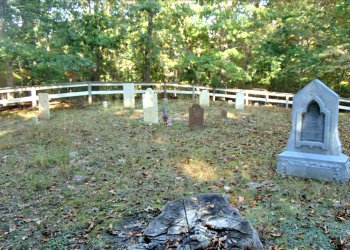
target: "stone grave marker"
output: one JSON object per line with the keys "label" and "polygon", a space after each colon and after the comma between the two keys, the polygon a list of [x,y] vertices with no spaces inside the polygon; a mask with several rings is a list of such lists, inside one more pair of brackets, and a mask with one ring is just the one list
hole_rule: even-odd
{"label": "stone grave marker", "polygon": [[237,94],[236,92],[235,108],[238,110],[244,110],[244,102],[245,96],[243,92],[238,92]]}
{"label": "stone grave marker", "polygon": [[342,153],[338,130],[339,96],[319,80],[314,80],[296,94],[293,99],[292,120],[292,128],[290,132],[286,150],[278,156],[277,171],[279,174],[326,180],[346,181],[350,179],[350,165],[348,156]]}
{"label": "stone grave marker", "polygon": [[143,106],[144,118],[144,122],[147,124],[157,124],[158,122],[158,103],[157,94],[150,88],[149,87],[144,95],[143,93]]}
{"label": "stone grave marker", "polygon": [[204,90],[200,93],[199,102],[200,106],[205,107],[209,107],[210,100],[209,95],[209,94],[208,90]]}
{"label": "stone grave marker", "polygon": [[31,120],[33,125],[37,126],[39,124],[38,117],[34,116],[36,117],[32,117]]}
{"label": "stone grave marker", "polygon": [[127,108],[135,108],[135,95],[134,84],[124,84],[123,87],[123,97],[124,107]]}
{"label": "stone grave marker", "polygon": [[225,119],[227,118],[227,113],[228,115],[227,109],[223,108],[221,111],[221,117]]}
{"label": "stone grave marker", "polygon": [[228,105],[233,105],[233,101],[232,100],[228,100]]}
{"label": "stone grave marker", "polygon": [[47,120],[50,119],[49,99],[48,93],[40,93],[38,94],[39,98],[39,116],[38,114],[39,119],[43,119]]}
{"label": "stone grave marker", "polygon": [[189,109],[189,126],[191,130],[204,128],[203,127],[204,123],[204,110],[201,106],[197,104],[193,104]]}
{"label": "stone grave marker", "polygon": [[107,101],[103,101],[103,106],[105,109],[108,108],[108,102]]}
{"label": "stone grave marker", "polygon": [[255,102],[254,105],[254,107],[259,107],[259,102]]}

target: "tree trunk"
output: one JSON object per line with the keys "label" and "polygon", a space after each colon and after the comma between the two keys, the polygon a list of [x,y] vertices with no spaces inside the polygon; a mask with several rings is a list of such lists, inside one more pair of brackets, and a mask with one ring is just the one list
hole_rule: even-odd
{"label": "tree trunk", "polygon": [[[0,0],[0,33],[2,38],[6,38],[7,37],[6,26],[6,22],[7,0]],[[5,60],[6,76],[6,82],[8,87],[12,87],[13,85],[13,71],[12,62],[10,58],[6,58]]]}
{"label": "tree trunk", "polygon": [[95,58],[96,68],[93,72],[90,79],[92,81],[100,81],[101,69],[101,64],[103,60],[102,52],[101,52],[99,48],[96,48],[95,51]]}
{"label": "tree trunk", "polygon": [[148,22],[147,39],[145,51],[144,71],[143,77],[143,81],[146,82],[150,82],[150,78],[151,62],[151,44],[153,28],[153,14],[149,12],[148,15]]}
{"label": "tree trunk", "polygon": [[5,16],[6,12],[7,0],[0,0],[0,24],[1,36],[4,38],[6,35],[5,25],[5,21],[6,17]]}

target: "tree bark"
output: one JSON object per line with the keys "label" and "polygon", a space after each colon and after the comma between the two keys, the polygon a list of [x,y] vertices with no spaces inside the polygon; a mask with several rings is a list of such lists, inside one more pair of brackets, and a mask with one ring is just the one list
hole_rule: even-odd
{"label": "tree bark", "polygon": [[1,36],[4,37],[6,36],[5,23],[5,18],[6,20],[5,16],[6,12],[7,0],[0,0],[0,22]]}
{"label": "tree bark", "polygon": [[146,82],[150,82],[151,61],[151,44],[153,28],[153,14],[150,12],[148,12],[148,22],[147,39],[145,51],[144,71],[143,77],[143,81]]}
{"label": "tree bark", "polygon": [[[0,26],[1,32],[0,30],[1,38],[7,38],[6,24],[7,4],[7,0],[0,0]],[[13,85],[13,71],[12,62],[10,58],[6,58],[5,60],[6,76],[6,82],[8,87],[12,87]]]}

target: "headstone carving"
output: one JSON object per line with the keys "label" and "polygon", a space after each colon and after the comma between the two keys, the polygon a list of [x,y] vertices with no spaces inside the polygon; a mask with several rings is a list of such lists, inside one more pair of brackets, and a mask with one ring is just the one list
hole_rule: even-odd
{"label": "headstone carving", "polygon": [[240,92],[236,93],[235,109],[236,108],[238,110],[244,110],[244,102],[245,96],[243,92]]}
{"label": "headstone carving", "polygon": [[338,130],[339,96],[319,80],[314,80],[296,94],[293,99],[292,122],[292,128],[289,137],[286,150],[278,156],[277,170],[279,174],[287,175],[291,175],[309,178],[328,180],[346,181],[350,179],[350,165],[348,156],[342,153]]}
{"label": "headstone carving", "polygon": [[48,93],[40,93],[38,94],[39,98],[39,119],[46,119],[46,120],[50,119],[49,99]]}
{"label": "headstone carving", "polygon": [[124,84],[123,87],[123,95],[124,107],[127,108],[135,108],[135,95],[134,84]]}
{"label": "headstone carving", "polygon": [[209,107],[210,100],[209,95],[209,94],[208,90],[204,90],[200,93],[199,102],[200,106],[205,107]]}
{"label": "headstone carving", "polygon": [[150,88],[149,87],[144,95],[143,93],[143,104],[144,118],[144,122],[147,124],[157,124],[158,122],[158,103],[157,94]]}
{"label": "headstone carving", "polygon": [[193,104],[192,107],[189,108],[189,126],[191,130],[204,128],[203,127],[204,123],[204,110],[201,106],[197,104]]}

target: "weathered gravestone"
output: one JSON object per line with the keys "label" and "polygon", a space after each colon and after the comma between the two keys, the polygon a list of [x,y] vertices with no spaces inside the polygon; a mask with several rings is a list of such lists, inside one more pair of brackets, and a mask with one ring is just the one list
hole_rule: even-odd
{"label": "weathered gravestone", "polygon": [[227,109],[223,108],[221,111],[221,117],[225,119],[227,118],[228,113]]}
{"label": "weathered gravestone", "polygon": [[104,109],[108,108],[108,102],[107,101],[103,101],[103,108],[106,108]]}
{"label": "weathered gravestone", "polygon": [[135,108],[135,95],[134,84],[124,84],[123,87],[123,97],[124,107],[127,108]]}
{"label": "weathered gravestone", "polygon": [[292,128],[289,137],[286,150],[278,156],[277,173],[284,175],[291,175],[309,178],[328,180],[347,181],[350,177],[349,157],[342,153],[341,144],[338,132],[338,124],[339,96],[319,80],[314,80],[296,94],[293,99],[292,122]]}
{"label": "weathered gravestone", "polygon": [[38,94],[39,98],[39,116],[38,114],[39,119],[46,119],[46,120],[50,119],[49,99],[48,93],[40,93]]}
{"label": "weathered gravestone", "polygon": [[195,129],[199,129],[203,128],[204,122],[204,110],[201,106],[197,104],[193,104],[192,107],[189,108],[189,126],[191,130]]}
{"label": "weathered gravestone", "polygon": [[205,107],[209,107],[210,100],[209,96],[209,92],[207,90],[203,90],[200,94],[199,101],[200,106]]}
{"label": "weathered gravestone", "polygon": [[147,124],[157,124],[158,122],[158,103],[157,94],[150,88],[149,87],[144,95],[143,93],[143,104],[144,118],[144,122]]}
{"label": "weathered gravestone", "polygon": [[175,200],[167,203],[163,209],[161,214],[152,221],[144,231],[144,240],[128,249],[136,250],[159,249],[181,249],[185,250],[196,249],[252,249],[256,250],[260,249],[264,249],[257,233],[248,220],[240,215],[238,210],[230,205],[227,198],[219,194],[204,194]]}
{"label": "weathered gravestone", "polygon": [[244,110],[244,100],[245,96],[244,93],[240,92],[238,92],[237,94],[236,92],[235,108],[238,110]]}

